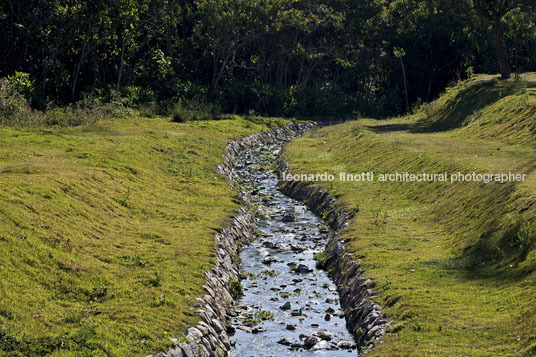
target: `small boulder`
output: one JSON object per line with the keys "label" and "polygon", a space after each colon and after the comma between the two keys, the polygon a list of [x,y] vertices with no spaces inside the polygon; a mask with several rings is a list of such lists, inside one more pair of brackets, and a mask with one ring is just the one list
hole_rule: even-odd
{"label": "small boulder", "polygon": [[265,328],[261,326],[256,326],[258,327],[254,327],[251,331],[253,334],[262,333],[260,332],[265,332],[266,330]]}
{"label": "small boulder", "polygon": [[301,309],[297,310],[295,310],[291,311],[291,316],[302,316],[303,314],[303,310]]}
{"label": "small boulder", "polygon": [[291,268],[294,272],[303,274],[312,272],[313,270],[308,267],[307,266],[303,264],[300,264],[296,266]]}
{"label": "small boulder", "polygon": [[291,303],[287,301],[288,302],[285,302],[281,307],[280,305],[280,309],[286,311],[291,309]]}
{"label": "small boulder", "polygon": [[304,346],[306,349],[310,349],[316,345],[320,340],[320,339],[314,336],[308,336],[310,337],[306,337],[304,341]]}
{"label": "small boulder", "polygon": [[277,342],[277,343],[285,346],[289,346],[291,343],[285,338],[283,338],[278,341]]}
{"label": "small boulder", "polygon": [[290,247],[291,251],[298,253],[300,253],[304,251],[306,249],[302,247],[297,245],[291,245]]}
{"label": "small boulder", "polygon": [[263,259],[262,264],[269,265],[275,262],[277,262],[277,259],[274,257],[270,255],[267,256]]}
{"label": "small boulder", "polygon": [[262,244],[263,247],[271,249],[279,249],[279,246],[278,245],[273,243],[273,242],[268,241],[264,241]]}
{"label": "small boulder", "polygon": [[288,212],[282,217],[281,221],[287,223],[294,222],[296,218],[295,217],[293,213],[289,212]]}
{"label": "small boulder", "polygon": [[324,329],[317,331],[314,335],[322,340],[329,341],[333,338],[333,334],[326,330],[322,330]]}
{"label": "small boulder", "polygon": [[341,340],[337,342],[337,347],[341,349],[352,349],[354,348],[354,344],[350,341],[346,340]]}
{"label": "small boulder", "polygon": [[242,325],[243,326],[239,326],[236,328],[245,332],[250,333],[252,332],[252,329],[250,327]]}

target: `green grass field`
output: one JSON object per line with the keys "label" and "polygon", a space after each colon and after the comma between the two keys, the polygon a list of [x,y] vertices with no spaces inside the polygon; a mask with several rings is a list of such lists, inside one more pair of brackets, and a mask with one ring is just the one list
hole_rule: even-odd
{"label": "green grass field", "polygon": [[9,355],[32,356],[48,354],[56,356],[134,356],[157,352],[170,344],[169,337],[184,337],[185,328],[194,325],[198,318],[190,311],[196,297],[203,294],[204,272],[213,265],[213,237],[241,205],[238,197],[216,170],[228,141],[283,123],[279,120],[248,121],[243,119],[173,123],[167,118],[131,117],[100,122],[96,125],[71,128],[17,129],[0,127],[0,336],[0,350]]}
{"label": "green grass field", "polygon": [[[319,183],[326,188],[351,212],[357,212],[342,236],[350,250],[359,257],[366,276],[373,279],[383,311],[392,324],[383,341],[369,354],[377,356],[435,355],[440,356],[536,356],[536,214],[536,107],[535,74],[525,74],[522,81],[498,82],[494,76],[478,76],[449,89],[440,99],[424,106],[411,116],[389,120],[362,120],[316,130],[290,144],[286,153],[292,173],[332,172],[336,181]],[[337,175],[340,171],[351,173],[372,171],[378,174],[399,172],[426,173],[504,173],[513,172],[527,175],[525,181],[520,183],[370,182],[340,182]]]}

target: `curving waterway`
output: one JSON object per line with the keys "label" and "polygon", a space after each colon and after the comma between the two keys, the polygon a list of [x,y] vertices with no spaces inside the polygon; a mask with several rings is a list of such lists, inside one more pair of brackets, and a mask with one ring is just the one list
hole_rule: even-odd
{"label": "curving waterway", "polygon": [[328,231],[320,218],[316,216],[303,204],[282,194],[277,188],[278,177],[272,170],[280,148],[276,145],[261,145],[236,159],[236,169],[241,187],[250,195],[252,205],[256,210],[258,238],[241,252],[241,260],[243,295],[234,313],[232,324],[235,331],[230,339],[232,347],[231,355],[240,357],[259,356],[350,356],[357,355],[355,343],[346,327],[336,288],[325,272],[316,268],[314,254],[322,251],[328,239]]}

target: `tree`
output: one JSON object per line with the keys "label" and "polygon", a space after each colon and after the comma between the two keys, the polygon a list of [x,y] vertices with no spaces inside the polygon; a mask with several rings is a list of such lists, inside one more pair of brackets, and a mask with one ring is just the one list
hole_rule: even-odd
{"label": "tree", "polygon": [[492,27],[492,35],[495,47],[495,52],[500,68],[501,79],[508,79],[511,75],[511,70],[505,49],[501,27],[501,22],[508,13],[514,9],[521,8],[531,9],[533,0],[470,0],[473,8],[479,15],[491,21]]}
{"label": "tree", "polygon": [[276,0],[263,0],[259,1],[239,0],[197,0],[197,9],[200,20],[196,28],[196,35],[201,44],[206,46],[212,58],[212,76],[208,93],[210,98],[212,98],[226,69],[234,60],[237,52],[269,32],[276,23],[277,19],[278,7],[284,1]]}
{"label": "tree", "polygon": [[407,80],[405,68],[403,58],[405,56],[405,52],[403,48],[397,48],[395,47],[393,51],[394,56],[400,60],[401,67],[403,76],[406,105],[406,111],[409,111],[409,98],[408,93]]}

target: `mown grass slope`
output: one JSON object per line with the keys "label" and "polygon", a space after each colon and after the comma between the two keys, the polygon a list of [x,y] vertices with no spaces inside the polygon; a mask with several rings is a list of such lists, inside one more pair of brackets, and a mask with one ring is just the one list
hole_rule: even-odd
{"label": "mown grass slope", "polygon": [[[480,76],[448,90],[441,99],[425,106],[413,116],[384,121],[364,120],[320,129],[292,143],[286,153],[292,172],[299,173],[332,172],[336,177],[335,181],[321,183],[351,212],[357,212],[341,237],[360,260],[366,276],[372,278],[379,293],[378,300],[392,324],[383,341],[369,354],[378,356],[391,355],[491,356],[500,355],[531,356],[536,354],[536,287],[536,198],[535,95],[530,82],[499,83],[492,77]],[[398,172],[415,173],[518,173],[527,175],[525,181],[516,183],[448,182],[378,182],[378,174]],[[340,182],[337,177],[340,171],[350,173],[373,171],[377,176],[375,182]]]}
{"label": "mown grass slope", "polygon": [[48,355],[135,356],[158,351],[170,344],[169,337],[182,338],[186,328],[198,320],[190,311],[196,297],[203,294],[204,272],[213,265],[213,236],[238,209],[240,202],[225,180],[216,171],[227,142],[233,138],[245,136],[283,122],[272,120],[257,123],[241,119],[174,124],[167,118],[131,118],[103,121],[93,126],[35,129],[0,128],[0,336],[0,354],[27,356]]}

